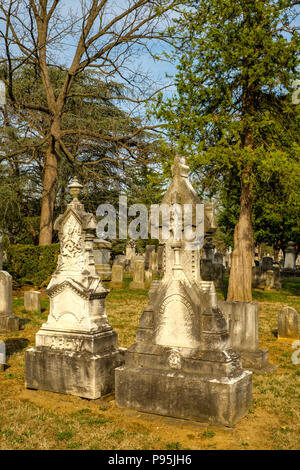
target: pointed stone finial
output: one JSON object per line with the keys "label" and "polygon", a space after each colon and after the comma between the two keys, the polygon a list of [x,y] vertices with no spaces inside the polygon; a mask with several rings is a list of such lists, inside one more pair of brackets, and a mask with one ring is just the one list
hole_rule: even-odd
{"label": "pointed stone finial", "polygon": [[72,183],[68,185],[68,187],[70,191],[71,196],[73,197],[73,201],[77,201],[82,188],[84,187],[78,182],[76,175],[73,179]]}

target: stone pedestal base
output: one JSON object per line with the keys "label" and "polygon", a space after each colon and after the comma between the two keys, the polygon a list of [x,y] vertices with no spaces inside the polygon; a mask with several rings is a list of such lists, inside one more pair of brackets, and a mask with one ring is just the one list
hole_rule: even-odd
{"label": "stone pedestal base", "polygon": [[212,424],[218,424],[228,426],[232,426],[247,413],[251,403],[252,393],[252,374],[248,371],[243,371],[237,377],[229,378],[216,378],[172,371],[159,370],[140,368],[128,368],[123,366],[116,369],[115,374],[116,402],[117,406],[155,414],[170,416],[178,418],[189,419]]}
{"label": "stone pedestal base", "polygon": [[20,328],[20,319],[17,317],[10,315],[6,315],[4,316],[0,316],[0,330],[7,331],[18,331]]}
{"label": "stone pedestal base", "polygon": [[266,373],[276,370],[277,366],[269,363],[269,354],[268,350],[257,349],[259,350],[253,352],[249,351],[240,352],[242,360],[242,364],[243,368],[249,369],[257,373]]}
{"label": "stone pedestal base", "polygon": [[124,363],[123,350],[118,350],[113,352],[98,354],[94,354],[86,351],[80,352],[65,350],[56,350],[46,347],[39,346],[27,350],[25,357],[25,377],[26,387],[32,389],[37,389],[66,394],[74,395],[90,399],[96,399],[113,391],[114,389],[114,369]]}
{"label": "stone pedestal base", "polygon": [[132,281],[129,286],[130,289],[136,290],[140,289],[144,290],[145,288],[145,283],[143,282],[136,282]]}

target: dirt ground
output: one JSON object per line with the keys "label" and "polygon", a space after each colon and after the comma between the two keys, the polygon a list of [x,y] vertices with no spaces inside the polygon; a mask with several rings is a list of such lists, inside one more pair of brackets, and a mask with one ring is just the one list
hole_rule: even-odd
{"label": "dirt ground", "polygon": [[[277,340],[276,333],[278,311],[285,305],[295,306],[299,313],[300,299],[300,279],[289,279],[284,284],[284,288],[278,293],[254,291],[254,300],[259,302],[260,312],[260,346],[269,350],[270,362],[279,366],[274,372],[265,375],[253,374],[253,403],[246,416],[233,428],[210,426],[200,423],[118,409],[115,404],[113,395],[94,401],[42,391],[26,390],[24,384],[24,351],[35,343],[35,334],[47,317],[49,305],[47,296],[43,294],[42,313],[23,311],[23,291],[14,291],[14,314],[24,319],[23,329],[15,333],[0,335],[0,340],[6,340],[8,357],[6,370],[0,373],[0,449],[153,449],[157,450],[171,449],[300,449],[300,364],[293,364],[291,358],[293,351],[291,342]],[[127,347],[134,343],[139,318],[147,301],[147,291],[131,291],[127,288],[119,291],[112,291],[107,298],[107,313],[111,324],[118,332],[120,346]]]}

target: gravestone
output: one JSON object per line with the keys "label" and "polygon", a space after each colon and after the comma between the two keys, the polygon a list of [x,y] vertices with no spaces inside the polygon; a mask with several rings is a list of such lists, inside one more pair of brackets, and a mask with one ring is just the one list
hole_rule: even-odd
{"label": "gravestone", "polygon": [[93,253],[93,245],[96,229],[96,220],[93,214],[86,213],[78,198],[82,186],[75,179],[69,186],[73,200],[67,207],[65,213],[59,216],[53,228],[58,231],[60,250],[57,268],[52,277],[46,291],[50,298],[50,311],[47,322],[43,324],[36,336],[36,346],[27,350],[25,357],[25,373],[26,387],[79,396],[90,399],[96,399],[114,390],[114,369],[123,363],[122,352],[119,348],[117,333],[110,327],[105,310],[105,299],[108,292],[104,287],[96,271]]}
{"label": "gravestone", "polygon": [[122,289],[126,286],[125,285],[123,281],[123,266],[116,264],[115,263],[112,267],[112,277],[109,287],[113,289],[113,288],[118,289]]}
{"label": "gravestone", "polygon": [[158,275],[158,256],[155,250],[153,250],[150,255],[150,268],[148,268],[152,271],[153,275],[154,276]]}
{"label": "gravestone", "polygon": [[159,275],[162,275],[164,270],[164,247],[163,245],[159,245],[157,249],[157,257],[158,271]]}
{"label": "gravestone", "polygon": [[[217,305],[217,297],[213,282],[200,281],[199,270],[194,265],[196,260],[199,267],[200,247],[188,250],[189,243],[183,238],[176,241],[173,230],[171,238],[165,242],[166,255],[165,273],[163,279],[153,281],[149,292],[148,303],[141,317],[135,343],[125,352],[125,365],[116,369],[116,403],[118,407],[210,423],[231,426],[247,413],[251,403],[252,387],[252,373],[241,368],[240,356],[229,345],[229,336],[225,317]],[[181,204],[200,201],[188,178],[188,168],[182,157],[176,157],[172,170],[173,179],[162,203],[169,203],[170,194],[174,203]]]}
{"label": "gravestone", "polygon": [[152,271],[145,271],[145,287],[148,288],[150,287],[153,279],[153,276]]}
{"label": "gravestone", "polygon": [[291,338],[296,339],[300,338],[300,318],[298,312],[294,308],[286,306],[279,312],[278,317],[278,338]]}
{"label": "gravestone", "polygon": [[288,241],[288,246],[285,251],[284,268],[285,269],[290,270],[294,270],[295,268],[296,256],[296,252],[295,243],[291,241],[289,243]]}
{"label": "gravestone", "polygon": [[133,281],[130,283],[129,288],[132,289],[145,289],[145,284],[144,280],[145,276],[145,272],[144,263],[145,265],[144,259],[140,259],[136,257],[133,262],[132,273],[133,271]]}
{"label": "gravestone", "polygon": [[148,245],[146,246],[145,255],[145,270],[147,270],[151,269],[151,255],[152,251],[155,251],[155,246],[153,245]]}
{"label": "gravestone", "polygon": [[126,245],[126,255],[125,253],[126,260],[127,260],[131,261],[136,255],[136,244],[134,240],[129,240]]}
{"label": "gravestone", "polygon": [[112,273],[110,263],[111,252],[111,248],[112,244],[106,240],[98,239],[94,239],[94,250],[93,248],[95,263],[96,270],[102,281],[106,281],[111,280]]}
{"label": "gravestone", "polygon": [[20,329],[20,319],[12,315],[12,277],[8,272],[4,271],[0,271],[0,330],[9,331],[15,331]]}
{"label": "gravestone", "polygon": [[5,370],[6,360],[6,346],[4,341],[0,341],[0,371],[4,371]]}
{"label": "gravestone", "polygon": [[227,319],[227,325],[229,330],[230,340],[230,344],[233,349],[241,354],[242,362],[243,367],[261,373],[270,372],[272,371],[277,367],[269,363],[269,354],[267,349],[259,349],[259,307],[258,303],[254,302],[224,301],[219,299],[218,304]]}
{"label": "gravestone", "polygon": [[26,311],[30,311],[41,312],[41,293],[37,291],[28,291],[24,292],[24,308]]}

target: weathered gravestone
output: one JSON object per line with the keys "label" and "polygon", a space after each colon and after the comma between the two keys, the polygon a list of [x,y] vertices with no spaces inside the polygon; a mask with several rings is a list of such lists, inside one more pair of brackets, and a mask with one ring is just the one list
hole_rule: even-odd
{"label": "weathered gravestone", "polygon": [[111,248],[112,244],[106,240],[99,239],[95,239],[94,242],[94,251],[93,249],[94,254],[95,264],[96,270],[102,280],[105,281],[111,280],[112,273],[110,263],[109,265],[111,254]]}
{"label": "weathered gravestone", "polygon": [[153,276],[152,271],[145,271],[145,287],[148,288],[150,287],[153,279]]}
{"label": "weathered gravestone", "polygon": [[125,285],[123,281],[123,275],[124,269],[123,271],[123,266],[116,264],[115,263],[112,267],[112,278],[110,284],[109,282],[109,287],[113,289],[113,288],[118,289],[123,289]]}
{"label": "weathered gravestone", "polygon": [[145,289],[145,281],[144,283],[145,274],[144,263],[145,265],[144,259],[140,259],[136,257],[133,262],[132,272],[133,274],[133,281],[130,283],[129,288],[132,289]]}
{"label": "weathered gravestone", "polygon": [[156,250],[154,245],[148,245],[146,246],[145,255],[145,270],[151,270],[151,253]]}
{"label": "weathered gravestone", "polygon": [[41,293],[37,291],[28,291],[24,292],[24,309],[27,311],[32,311],[41,312]]}
{"label": "weathered gravestone", "polygon": [[12,277],[8,272],[4,271],[0,271],[0,330],[14,331],[20,329],[20,319],[12,315]]}
{"label": "weathered gravestone", "polygon": [[[252,385],[252,373],[241,368],[240,356],[230,348],[226,320],[218,306],[213,282],[202,282],[199,275],[199,266],[200,248],[187,249],[188,244],[183,238],[180,242],[174,238],[174,231],[172,237],[166,241],[166,265],[163,279],[153,281],[149,293],[148,304],[141,318],[135,344],[125,352],[125,365],[116,369],[116,406],[163,415],[231,426],[246,414],[251,403]],[[169,199],[178,204],[200,202],[188,179],[188,169],[182,157],[176,157],[173,169],[173,181],[162,203],[169,203]]]}
{"label": "weathered gravestone", "polygon": [[296,252],[295,243],[291,241],[289,243],[288,241],[288,246],[285,251],[284,268],[284,269],[289,270],[294,270],[295,268],[296,256]]}
{"label": "weathered gravestone", "polygon": [[4,371],[5,370],[6,360],[6,346],[4,341],[0,341],[0,371]]}
{"label": "weathered gravestone", "polygon": [[241,354],[243,367],[262,373],[269,372],[275,369],[277,367],[269,363],[269,355],[268,350],[259,348],[259,335],[258,331],[259,325],[259,308],[258,303],[254,302],[224,301],[219,299],[218,304],[226,318],[230,336],[230,344],[233,349]]}
{"label": "weathered gravestone", "polygon": [[47,322],[43,324],[36,336],[36,346],[27,350],[25,358],[25,379],[27,388],[45,390],[95,399],[114,390],[114,369],[123,363],[122,352],[118,347],[117,333],[110,327],[105,311],[105,299],[108,292],[103,286],[100,278],[96,271],[93,253],[93,243],[95,236],[96,220],[93,215],[85,212],[84,207],[77,198],[82,186],[75,180],[69,186],[73,201],[68,205],[64,214],[59,216],[53,227],[59,232],[60,250],[57,268],[47,288],[47,292],[50,298],[50,312]]}
{"label": "weathered gravestone", "polygon": [[294,308],[286,306],[279,312],[278,317],[278,338],[291,338],[296,339],[300,338],[300,318],[298,312]]}
{"label": "weathered gravestone", "polygon": [[136,255],[136,242],[133,240],[129,240],[126,245],[126,249],[125,254],[126,260],[131,261]]}

